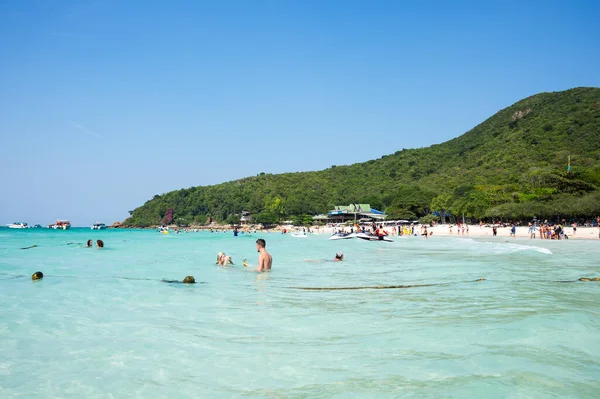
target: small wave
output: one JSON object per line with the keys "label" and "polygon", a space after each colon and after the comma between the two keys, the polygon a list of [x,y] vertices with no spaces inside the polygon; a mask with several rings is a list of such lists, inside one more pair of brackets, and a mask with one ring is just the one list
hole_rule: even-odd
{"label": "small wave", "polygon": [[496,249],[500,253],[508,253],[524,251],[533,251],[544,254],[551,255],[553,254],[549,249],[542,247],[533,246],[513,243],[511,243],[504,245],[499,245]]}
{"label": "small wave", "polygon": [[470,239],[458,240],[456,241],[469,246],[473,246],[473,245],[482,247],[486,252],[490,252],[494,254],[501,254],[518,252],[523,251],[532,251],[548,255],[552,255],[553,254],[551,250],[547,248],[532,245],[520,244],[512,242],[505,242],[483,241],[474,240],[469,238]]}
{"label": "small wave", "polygon": [[522,251],[531,250],[544,254],[552,255],[552,253],[549,249],[542,247],[533,246],[521,244],[508,244],[508,247],[515,250],[516,251]]}

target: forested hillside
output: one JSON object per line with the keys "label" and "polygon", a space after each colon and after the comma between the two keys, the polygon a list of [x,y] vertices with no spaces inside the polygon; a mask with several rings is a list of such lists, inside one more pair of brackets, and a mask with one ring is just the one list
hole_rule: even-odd
{"label": "forested hillside", "polygon": [[[254,213],[256,221],[268,222],[326,212],[336,204],[369,203],[374,208],[384,210],[393,218],[414,219],[431,213],[463,215],[474,218],[492,218],[523,219],[533,217],[584,217],[600,214],[600,88],[575,88],[567,91],[534,95],[500,111],[462,136],[441,144],[419,149],[405,149],[375,160],[347,166],[334,166],[322,171],[273,175],[265,174],[212,186],[193,187],[158,195],[133,211],[125,225],[144,227],[172,221],[182,224],[204,224],[210,214],[213,220],[236,222],[242,209]],[[572,167],[568,172],[569,155]]]}

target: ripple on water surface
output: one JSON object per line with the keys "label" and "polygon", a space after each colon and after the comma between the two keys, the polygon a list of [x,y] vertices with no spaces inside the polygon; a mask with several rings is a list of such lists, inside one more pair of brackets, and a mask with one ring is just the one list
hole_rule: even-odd
{"label": "ripple on water surface", "polygon": [[[600,387],[600,316],[597,306],[600,299],[600,282],[578,282],[578,277],[600,277],[599,244],[592,241],[546,242],[525,240],[449,238],[403,238],[387,243],[352,240],[330,241],[323,235],[299,239],[278,234],[264,234],[275,261],[272,273],[258,274],[240,266],[243,257],[256,264],[255,235],[236,237],[203,233],[164,236],[148,231],[13,231],[0,230],[0,398],[23,397],[304,397],[311,398],[352,397],[595,397]],[[401,289],[308,291],[295,288],[378,286],[416,286]],[[225,251],[237,262],[235,267],[220,268],[213,265],[218,251]],[[165,284],[161,279],[179,279],[192,274],[202,285]],[[83,248],[85,240],[102,238],[107,246],[102,250]],[[345,262],[306,262],[332,259],[337,250],[345,253]],[[33,283],[29,277],[36,270],[44,271],[45,279]]]}

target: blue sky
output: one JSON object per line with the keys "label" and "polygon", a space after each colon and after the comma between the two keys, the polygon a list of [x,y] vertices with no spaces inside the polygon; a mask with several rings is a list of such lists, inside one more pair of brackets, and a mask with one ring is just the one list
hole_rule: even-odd
{"label": "blue sky", "polygon": [[108,224],[121,219],[154,195],[185,187],[214,184],[263,172],[274,173],[320,169],[372,159],[405,148],[423,147],[459,136],[504,107],[532,94],[581,86],[600,86],[600,3],[589,1],[501,1],[497,2],[399,1],[67,1],[26,0],[0,3],[0,185],[0,224],[19,220],[47,225],[57,218],[68,218],[76,225],[88,225],[98,219]]}

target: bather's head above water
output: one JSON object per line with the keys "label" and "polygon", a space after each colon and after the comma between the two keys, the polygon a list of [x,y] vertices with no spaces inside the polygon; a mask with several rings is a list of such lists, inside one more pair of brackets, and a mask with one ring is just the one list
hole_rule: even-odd
{"label": "bather's head above water", "polygon": [[337,252],[334,261],[342,261],[344,257],[344,254],[341,252]]}
{"label": "bather's head above water", "polygon": [[183,283],[186,284],[195,284],[195,278],[192,276],[187,276],[183,279]]}
{"label": "bather's head above water", "polygon": [[93,245],[93,240],[89,239],[86,244],[86,247],[92,247]]}
{"label": "bather's head above water", "polygon": [[104,244],[102,240],[98,240],[97,239],[96,244],[98,248],[103,248],[104,246]]}

